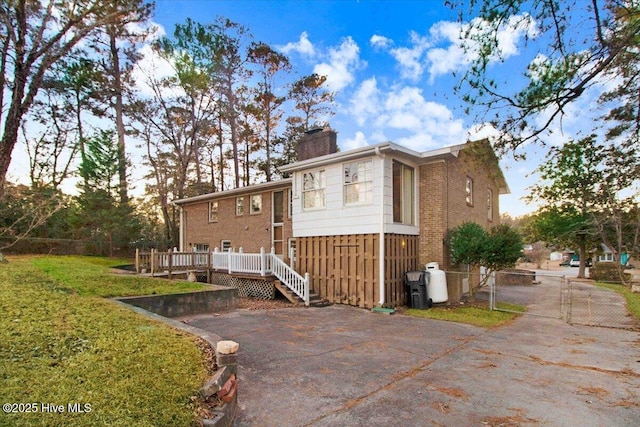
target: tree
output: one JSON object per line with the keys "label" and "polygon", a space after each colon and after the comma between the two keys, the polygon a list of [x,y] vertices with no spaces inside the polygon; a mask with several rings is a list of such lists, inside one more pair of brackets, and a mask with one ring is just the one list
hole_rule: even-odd
{"label": "tree", "polygon": [[448,235],[448,240],[451,258],[454,263],[464,264],[469,267],[478,268],[483,267],[487,268],[487,273],[482,279],[479,286],[484,286],[492,272],[514,267],[518,259],[522,256],[523,244],[521,235],[512,227],[506,224],[502,224],[492,227],[488,232],[479,224],[472,222],[466,222],[451,230]]}
{"label": "tree", "polygon": [[[615,119],[624,117],[625,124],[638,123],[638,71],[640,59],[637,48],[640,42],[640,2],[624,0],[585,1],[567,0],[542,0],[531,2],[516,0],[473,0],[469,2],[451,0],[450,4],[459,11],[459,19],[463,24],[463,45],[472,61],[457,90],[469,104],[470,108],[479,107],[477,120],[491,122],[501,132],[495,146],[503,152],[515,150],[530,140],[544,144],[547,133],[554,124],[560,124],[569,106],[591,93],[592,87],[602,91],[606,82],[610,96],[599,106],[601,115]],[[525,31],[527,41],[536,43],[540,50],[523,71],[523,79],[515,80],[511,63],[508,73],[500,75],[499,61],[505,62],[508,55],[502,44],[502,31]],[[627,128],[617,128],[621,132],[635,132],[637,138],[638,127],[634,125]],[[592,133],[599,124],[595,123],[585,132]]]}
{"label": "tree", "polygon": [[617,261],[622,251],[632,251],[635,246],[633,239],[634,234],[624,230],[638,227],[638,223],[626,223],[630,220],[634,222],[632,212],[636,212],[638,207],[637,192],[632,192],[638,175],[627,171],[635,169],[635,155],[629,156],[626,149],[599,143],[594,135],[575,141],[570,141],[550,153],[546,161],[538,168],[542,181],[532,187],[530,199],[544,202],[544,206],[538,214],[533,226],[539,238],[553,243],[578,245],[580,260],[579,277],[584,277],[585,262],[588,249],[602,242],[615,251]]}
{"label": "tree", "polygon": [[[81,1],[52,0],[44,1],[15,0],[10,2],[3,2],[0,6],[0,104],[3,108],[0,117],[2,132],[0,140],[0,197],[2,197],[7,171],[11,162],[11,156],[19,136],[19,130],[26,114],[30,110],[37,95],[42,86],[45,73],[56,63],[67,56],[75,46],[98,28],[108,25],[125,25],[129,22],[136,22],[140,13],[139,4],[135,2],[122,2],[112,6],[105,6],[103,1],[95,0]],[[4,96],[10,98],[5,102]],[[144,4],[145,9],[151,6]]]}
{"label": "tree", "polygon": [[[111,108],[115,122],[118,144],[118,161],[119,195],[122,204],[128,203],[127,164],[125,136],[125,97],[126,93],[132,85],[131,74],[134,64],[140,57],[138,50],[139,44],[145,41],[151,29],[142,30],[140,25],[133,26],[120,23],[111,23],[99,28],[92,40],[92,47],[101,57],[99,61],[104,77],[103,97]],[[144,0],[109,0],[102,2],[106,13],[120,8],[122,3],[127,3],[136,9],[137,13],[135,20],[131,20],[127,23],[145,23],[152,14],[152,5]]]}
{"label": "tree", "polygon": [[172,41],[166,38],[161,41],[161,45],[165,50],[172,49],[188,55],[198,69],[207,74],[211,80],[211,86],[214,92],[212,96],[218,101],[217,111],[221,120],[228,129],[233,156],[234,183],[236,188],[240,186],[240,165],[239,154],[240,138],[239,119],[242,107],[238,94],[238,90],[249,77],[250,73],[246,66],[247,59],[245,49],[246,38],[251,38],[246,28],[225,18],[218,18],[213,24],[201,24],[189,19],[183,24],[177,25],[174,33],[174,37]]}
{"label": "tree", "polygon": [[113,257],[115,249],[128,246],[129,242],[136,239],[140,226],[138,221],[129,202],[123,202],[119,199],[118,164],[119,149],[116,136],[114,131],[101,130],[94,136],[86,140],[86,155],[84,160],[80,165],[80,172],[87,180],[76,199],[80,208],[78,216],[73,220],[76,227],[77,237],[94,240],[100,242],[106,241],[109,249],[109,255]]}
{"label": "tree", "polygon": [[5,194],[0,201],[0,259],[2,259],[2,251],[8,249],[40,228],[53,216],[62,211],[66,204],[66,199],[61,192],[50,187],[44,187],[33,189],[20,184],[15,186],[8,183]]}
{"label": "tree", "polygon": [[296,162],[296,149],[299,139],[303,133],[312,127],[321,126],[329,126],[327,121],[334,113],[332,109],[334,104],[335,94],[325,89],[326,77],[314,73],[303,77],[293,83],[289,90],[288,96],[294,104],[294,111],[298,113],[290,115],[286,120],[286,126],[285,131],[282,137],[283,141],[283,154],[276,167],[285,164]]}
{"label": "tree", "polygon": [[275,93],[277,89],[276,84],[276,75],[281,72],[290,70],[291,66],[287,57],[275,51],[269,46],[264,43],[254,43],[249,48],[248,57],[250,62],[258,66],[257,73],[261,79],[258,83],[255,90],[254,101],[251,111],[259,126],[258,135],[260,135],[260,145],[265,151],[265,160],[262,168],[266,176],[266,182],[272,181],[272,152],[275,147],[274,141],[281,141],[274,138],[274,134],[279,124],[283,114],[281,107],[286,100],[286,96],[277,96]]}

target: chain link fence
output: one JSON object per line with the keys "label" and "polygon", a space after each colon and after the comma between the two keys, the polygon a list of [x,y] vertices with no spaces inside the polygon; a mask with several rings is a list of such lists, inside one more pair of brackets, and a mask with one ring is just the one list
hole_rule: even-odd
{"label": "chain link fence", "polygon": [[16,243],[10,238],[0,238],[0,247],[11,244],[11,246],[1,252],[14,255],[23,254],[37,254],[70,255],[108,256],[131,257],[135,254],[135,247],[113,247],[107,240],[86,240],[64,239],[40,238],[27,237],[21,239]]}
{"label": "chain link fence", "polygon": [[490,280],[486,290],[490,303],[490,307],[494,310],[522,313],[544,317],[564,319],[568,310],[568,285],[565,275],[550,274],[523,270],[508,270],[496,272]]}
{"label": "chain link fence", "polygon": [[590,280],[570,278],[563,275],[536,271],[513,270],[497,272],[487,279],[487,285],[476,290],[477,299],[486,299],[493,310],[522,313],[529,315],[561,319],[571,324],[626,329],[636,329],[640,326],[635,318],[629,313],[625,298],[618,292],[596,284]]}
{"label": "chain link fence", "polygon": [[[625,298],[619,293],[614,290],[599,286],[589,281],[571,278],[569,281],[569,293],[570,297],[566,320],[572,324],[615,328],[628,329],[635,329],[639,327],[638,323],[628,310]],[[618,284],[614,286],[625,286],[622,284]]]}

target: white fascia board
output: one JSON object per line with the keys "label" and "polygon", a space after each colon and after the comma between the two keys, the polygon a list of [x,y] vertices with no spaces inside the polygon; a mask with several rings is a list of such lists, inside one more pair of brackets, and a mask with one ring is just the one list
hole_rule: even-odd
{"label": "white fascia board", "polygon": [[223,198],[239,195],[252,194],[271,189],[275,189],[283,187],[290,187],[292,182],[292,178],[287,178],[274,181],[264,183],[251,185],[234,189],[210,193],[172,201],[171,203],[177,205],[182,205],[190,203]]}

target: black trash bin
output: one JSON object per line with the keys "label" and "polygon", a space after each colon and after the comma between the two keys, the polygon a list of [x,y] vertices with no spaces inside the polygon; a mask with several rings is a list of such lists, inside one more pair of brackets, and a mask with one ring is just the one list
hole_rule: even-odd
{"label": "black trash bin", "polygon": [[428,296],[427,289],[427,282],[429,278],[429,274],[424,271],[410,271],[405,273],[405,284],[407,288],[409,304],[410,308],[423,309],[430,308],[432,304],[431,300]]}

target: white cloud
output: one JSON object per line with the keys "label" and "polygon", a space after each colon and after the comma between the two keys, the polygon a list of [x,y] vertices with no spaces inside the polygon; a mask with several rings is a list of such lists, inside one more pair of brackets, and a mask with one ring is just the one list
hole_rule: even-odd
{"label": "white cloud", "polygon": [[173,64],[155,52],[151,45],[147,44],[138,51],[141,56],[140,60],[136,63],[132,74],[138,90],[145,96],[152,96],[154,92],[149,82],[156,81],[174,75],[175,71]]}
{"label": "white cloud", "polygon": [[[478,58],[478,44],[471,40],[462,40],[462,35],[470,30],[475,37],[482,33],[484,21],[476,17],[471,23],[462,24],[453,22],[442,21],[433,25],[430,30],[430,34],[434,43],[443,42],[445,46],[439,46],[429,50],[426,54],[429,64],[430,81],[433,82],[434,78],[440,75],[463,69],[469,65],[472,61]],[[498,50],[490,57],[490,62],[495,62],[501,59],[505,59],[519,54],[519,44],[524,37],[535,38],[538,34],[535,21],[527,14],[511,16],[507,23],[500,26],[496,35],[498,42]]]}
{"label": "white cloud", "polygon": [[360,50],[357,44],[351,37],[347,37],[337,48],[330,49],[328,55],[328,62],[317,64],[314,68],[314,73],[327,76],[327,85],[333,91],[339,91],[349,85],[354,81],[353,71],[362,67],[365,63],[359,57]]}
{"label": "white cloud", "polygon": [[454,119],[450,110],[444,105],[426,100],[420,88],[412,86],[396,86],[384,91],[378,86],[374,77],[363,82],[350,102],[350,113],[356,118],[358,125],[366,128],[372,135],[376,135],[375,141],[380,141],[387,131],[393,141],[419,151],[423,151],[431,147],[459,144],[466,140],[466,131],[461,120]]}
{"label": "white cloud", "polygon": [[423,55],[430,46],[428,39],[419,35],[419,34],[412,30],[410,37],[411,47],[401,47],[390,50],[391,55],[397,60],[400,67],[400,73],[402,77],[416,82],[422,75],[424,71]]}
{"label": "white cloud", "polygon": [[307,32],[302,32],[298,41],[296,42],[290,42],[283,46],[277,46],[278,49],[284,53],[288,54],[292,52],[297,52],[303,55],[310,56],[315,56],[316,51],[313,45],[309,40]]}
{"label": "white cloud", "polygon": [[393,40],[390,39],[384,36],[383,36],[375,34],[370,38],[370,44],[375,48],[386,48],[393,44]]}
{"label": "white cloud", "polygon": [[379,111],[379,90],[378,90],[376,78],[374,77],[363,81],[350,101],[351,106],[350,111],[354,116],[358,125],[362,126],[368,117],[373,116]]}
{"label": "white cloud", "polygon": [[341,145],[342,149],[349,150],[354,149],[362,147],[369,145],[366,137],[363,132],[357,131],[353,138],[344,140],[344,141]]}

